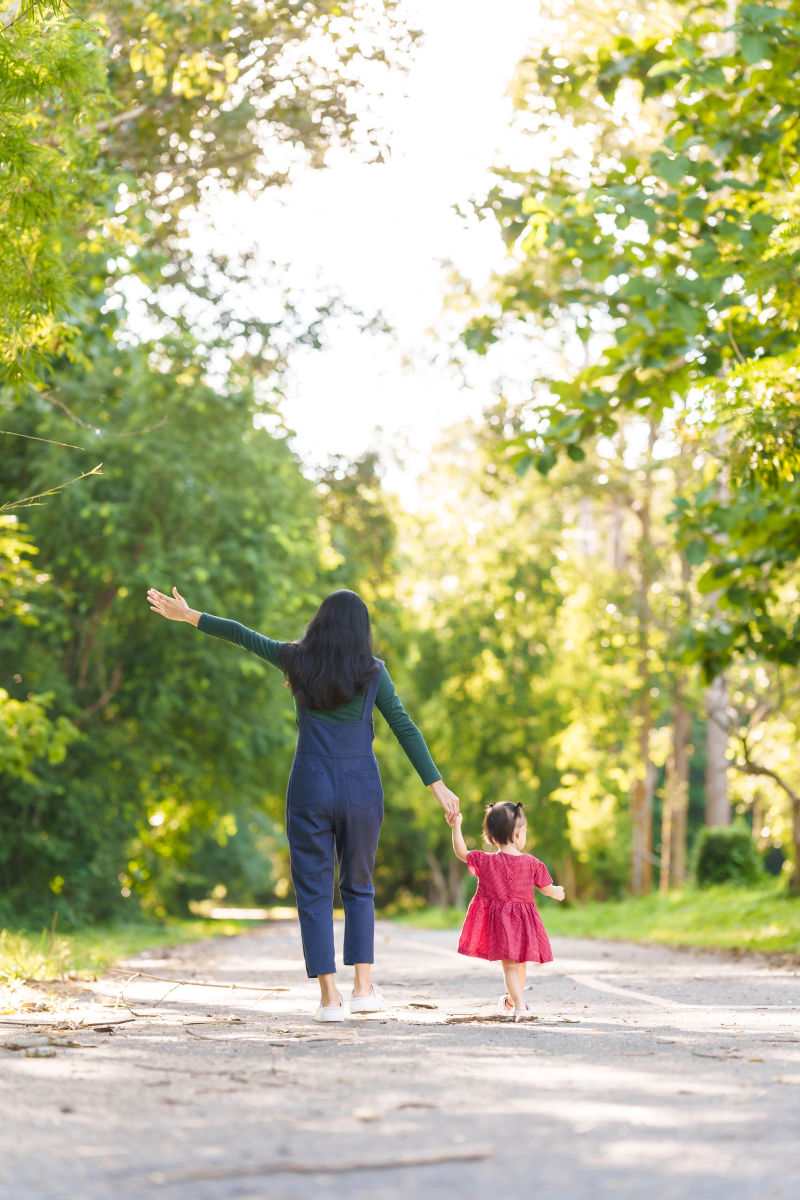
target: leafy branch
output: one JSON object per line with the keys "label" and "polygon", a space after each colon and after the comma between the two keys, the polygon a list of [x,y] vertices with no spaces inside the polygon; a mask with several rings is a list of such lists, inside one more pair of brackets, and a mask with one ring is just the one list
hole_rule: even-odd
{"label": "leafy branch", "polygon": [[86,472],[71,480],[50,489],[43,493],[32,495],[0,506],[0,513],[11,511],[15,509],[37,506],[36,502],[50,496],[57,494],[73,484],[91,476],[102,474],[102,462],[90,471]]}

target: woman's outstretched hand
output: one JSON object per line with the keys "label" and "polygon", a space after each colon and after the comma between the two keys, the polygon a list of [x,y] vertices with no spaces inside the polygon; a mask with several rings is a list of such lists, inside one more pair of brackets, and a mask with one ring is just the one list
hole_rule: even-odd
{"label": "woman's outstretched hand", "polygon": [[429,785],[432,792],[436,800],[444,810],[448,819],[460,812],[460,802],[458,796],[451,791],[446,786],[441,779]]}
{"label": "woman's outstretched hand", "polygon": [[166,596],[155,589],[150,589],[147,594],[147,598],[152,610],[170,620],[187,622],[197,626],[201,615],[199,611],[191,610],[183,597],[178,593],[177,588],[173,588],[173,597]]}

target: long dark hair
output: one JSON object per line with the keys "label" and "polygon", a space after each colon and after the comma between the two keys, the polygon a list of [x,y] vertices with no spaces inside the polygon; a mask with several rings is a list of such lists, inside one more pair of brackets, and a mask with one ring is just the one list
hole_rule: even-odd
{"label": "long dark hair", "polygon": [[355,592],[343,589],[332,593],[326,598],[298,641],[285,643],[281,646],[280,661],[289,687],[299,703],[313,710],[330,711],[349,701],[355,693],[365,693],[376,669],[369,612],[365,603]]}

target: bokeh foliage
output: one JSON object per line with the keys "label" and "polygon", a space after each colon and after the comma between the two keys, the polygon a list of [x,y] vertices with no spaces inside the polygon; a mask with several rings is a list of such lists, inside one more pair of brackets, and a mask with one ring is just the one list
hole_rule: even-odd
{"label": "bokeh foliage", "polygon": [[[253,394],[246,389],[220,393],[199,381],[187,382],[182,359],[169,370],[153,370],[144,346],[121,351],[101,336],[93,349],[91,374],[65,363],[58,394],[77,419],[109,424],[102,473],[24,515],[48,581],[31,593],[27,618],[1,622],[3,684],[13,697],[47,689],[57,710],[81,734],[66,759],[4,785],[3,890],[7,904],[55,892],[64,911],[111,915],[123,886],[136,886],[152,909],[207,894],[207,877],[218,883],[223,875],[242,892],[259,893],[269,884],[253,848],[274,837],[283,777],[292,743],[291,720],[267,667],[197,635],[155,620],[143,600],[147,587],[182,585],[201,609],[234,612],[246,623],[260,627],[268,616],[277,636],[293,632],[318,595],[321,542],[312,496],[283,440],[253,428]],[[41,443],[17,438],[3,457],[3,490],[37,487],[58,471],[63,450]],[[59,440],[70,423],[63,412],[35,397],[15,409],[11,420],[18,431]],[[233,837],[239,853],[215,874],[214,860]]]}
{"label": "bokeh foliage", "polygon": [[[58,0],[25,0],[0,4],[0,101],[4,133],[0,164],[0,234],[5,250],[0,289],[0,380],[29,384],[46,375],[50,355],[67,349],[79,356],[80,323],[71,311],[96,276],[107,286],[133,273],[151,288],[168,277],[195,276],[183,242],[189,209],[211,194],[280,185],[301,165],[322,166],[327,149],[357,143],[374,157],[380,154],[382,131],[373,129],[358,110],[367,64],[402,67],[417,36],[398,15],[396,0],[316,0],[300,3],[211,0],[205,4],[158,0],[146,7],[126,0],[74,6]],[[368,87],[380,86],[373,71]]]}
{"label": "bokeh foliage", "polygon": [[[550,170],[500,170],[497,185],[477,207],[481,215],[496,217],[513,257],[465,334],[466,344],[481,354],[519,323],[587,346],[586,365],[534,383],[538,419],[511,447],[519,470],[533,463],[546,474],[562,452],[578,463],[599,437],[613,437],[635,418],[655,423],[681,412],[694,425],[693,438],[711,459],[706,487],[681,498],[675,520],[693,565],[706,564],[700,590],[715,595],[715,611],[699,630],[687,630],[686,658],[700,661],[711,679],[738,653],[753,648],[772,661],[798,663],[797,612],[783,612],[777,587],[797,561],[796,485],[797,440],[795,384],[798,329],[797,252],[800,7],[725,3],[674,7],[674,29],[609,36],[585,47],[549,47],[520,65],[514,100],[537,133],[560,131],[561,147],[551,155]],[[723,476],[728,491],[712,486]]]}

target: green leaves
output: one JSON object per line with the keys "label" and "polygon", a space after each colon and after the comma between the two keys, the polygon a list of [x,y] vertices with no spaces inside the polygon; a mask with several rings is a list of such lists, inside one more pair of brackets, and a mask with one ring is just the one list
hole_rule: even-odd
{"label": "green leaves", "polygon": [[718,471],[729,479],[727,489],[712,481],[691,499],[681,498],[673,515],[689,564],[705,568],[696,581],[699,593],[715,597],[715,612],[707,627],[690,631],[687,637],[688,659],[702,661],[707,671],[726,666],[735,654],[751,648],[767,660],[790,664],[800,663],[800,624],[790,594],[800,552],[800,424],[797,394],[798,351],[784,357],[753,363],[738,370],[736,389],[717,384],[717,424],[727,443],[723,452],[711,441],[712,454],[719,456]]}
{"label": "green leaves", "polygon": [[682,65],[676,61],[672,59],[665,58],[655,64],[647,71],[647,78],[651,79],[660,77],[666,75],[673,75],[680,76],[682,73]]}
{"label": "green leaves", "polygon": [[[730,17],[720,6],[690,11],[671,47],[658,49],[655,39],[618,37],[559,71],[548,66],[546,94],[566,113],[567,93],[559,94],[559,78],[569,78],[575,123],[590,122],[597,153],[588,181],[566,163],[544,178],[522,171],[504,171],[482,211],[502,222],[503,235],[519,256],[517,213],[547,211],[546,238],[511,265],[464,339],[481,350],[518,320],[562,336],[562,347],[577,336],[589,347],[599,345],[586,330],[604,330],[611,337],[594,362],[567,381],[537,380],[555,394],[536,467],[547,475],[562,454],[572,461],[599,433],[612,437],[628,412],[657,426],[665,413],[700,406],[704,416],[697,435],[728,481],[730,497],[716,492],[693,499],[693,516],[685,514],[678,521],[688,560],[697,569],[705,564],[702,587],[721,592],[721,605],[735,605],[764,637],[764,653],[788,654],[788,624],[773,616],[773,579],[800,558],[800,537],[794,523],[795,480],[800,474],[796,412],[800,411],[794,355],[800,339],[800,209],[794,193],[800,180],[794,130],[800,116],[800,2],[781,7],[745,4],[736,8],[736,45],[718,54]],[[615,163],[605,146],[616,145],[618,118],[592,102],[598,93],[610,101],[623,79],[647,96],[668,95],[668,122],[653,153],[627,148]],[[713,634],[715,663],[744,637],[745,619],[722,617]],[[576,102],[573,83],[579,78],[583,107]]]}
{"label": "green leaves", "polygon": [[[285,442],[253,428],[254,400],[247,387],[223,395],[197,381],[197,363],[185,347],[158,372],[149,366],[152,345],[125,350],[87,334],[92,372],[64,363],[57,376],[58,397],[79,420],[134,436],[104,439],[105,471],[26,514],[30,538],[38,547],[36,570],[50,579],[26,597],[37,624],[0,620],[0,663],[12,665],[22,681],[1,680],[14,703],[27,703],[26,694],[52,693],[46,720],[54,724],[52,743],[62,721],[82,731],[60,764],[40,753],[28,763],[28,775],[5,782],[0,827],[0,885],[9,904],[25,908],[47,893],[47,879],[63,876],[62,913],[110,916],[141,901],[150,911],[179,910],[223,881],[244,902],[269,897],[273,858],[282,851],[278,823],[294,738],[292,705],[277,670],[241,670],[252,663],[234,648],[158,618],[144,602],[149,585],[167,591],[176,584],[195,607],[237,619],[278,639],[298,635],[325,589],[317,498]],[[1,482],[5,494],[51,480],[63,450],[21,438],[5,439]],[[62,441],[75,427],[62,409],[32,398],[16,408],[10,421],[21,431]],[[133,897],[126,901],[120,894],[119,873],[129,875]],[[170,420],[148,434],[135,432],[157,424],[166,412]]]}
{"label": "green leaves", "polygon": [[555,451],[552,447],[547,447],[543,453],[539,455],[535,462],[536,468],[541,475],[546,477],[556,464],[557,459]]}
{"label": "green leaves", "polygon": [[684,549],[685,555],[688,563],[692,566],[699,566],[705,561],[708,555],[708,544],[705,540],[697,539],[686,543]]}
{"label": "green leaves", "polygon": [[77,17],[58,0],[46,10],[28,3],[5,25],[0,40],[0,110],[2,114],[2,187],[0,191],[0,241],[4,247],[0,287],[0,383],[28,384],[37,378],[54,347],[70,342],[68,310],[76,289],[76,271],[66,252],[76,233],[93,219],[103,220],[108,183],[95,175],[99,142],[95,124],[117,108],[108,86],[100,52],[100,28]]}
{"label": "green leaves", "polygon": [[760,62],[768,56],[770,45],[770,40],[765,34],[743,34],[738,38],[742,56],[747,63],[752,64]]}
{"label": "green leaves", "polygon": [[464,338],[467,348],[476,352],[481,355],[485,355],[491,345],[498,341],[499,335],[496,331],[494,322],[486,318],[472,323],[465,333]]}
{"label": "green leaves", "polygon": [[678,155],[670,158],[664,151],[658,151],[651,156],[651,167],[653,172],[672,186],[678,186],[689,172],[692,164],[690,159],[684,155]]}
{"label": "green leaves", "polygon": [[[285,185],[287,156],[319,168],[331,143],[348,144],[358,126],[377,157],[379,136],[362,125],[355,97],[365,86],[355,60],[371,58],[402,68],[418,35],[403,25],[394,0],[374,6],[324,0],[286,5],[239,0],[234,21],[228,0],[186,4],[179,0],[111,0],[86,19],[61,0],[51,4],[25,3],[0,36],[0,107],[3,121],[0,232],[4,253],[0,285],[0,383],[34,384],[57,352],[75,353],[82,297],[110,287],[127,274],[136,274],[153,290],[194,277],[184,241],[186,213],[210,191]],[[265,155],[266,144],[285,149]]]}

